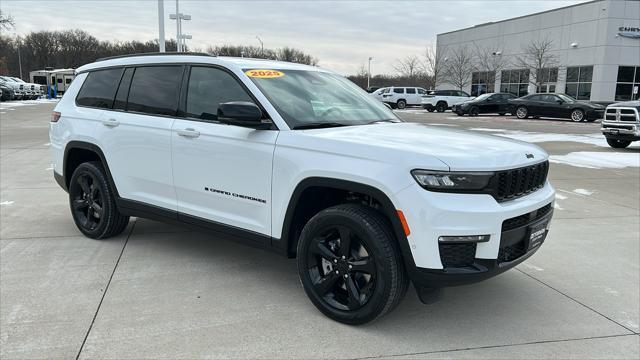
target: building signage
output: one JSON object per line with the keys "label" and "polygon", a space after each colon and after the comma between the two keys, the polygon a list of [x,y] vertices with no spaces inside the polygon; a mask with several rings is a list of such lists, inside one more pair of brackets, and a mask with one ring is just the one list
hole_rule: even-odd
{"label": "building signage", "polygon": [[636,27],[629,27],[623,26],[618,29],[619,30],[618,35],[621,36],[631,38],[640,38],[640,28]]}

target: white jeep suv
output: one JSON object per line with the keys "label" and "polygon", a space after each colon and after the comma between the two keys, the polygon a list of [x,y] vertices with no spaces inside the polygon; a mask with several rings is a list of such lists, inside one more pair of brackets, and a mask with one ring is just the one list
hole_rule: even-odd
{"label": "white jeep suv", "polygon": [[342,76],[320,68],[283,62],[176,54],[161,54],[104,59],[78,68],[77,77],[54,110],[49,128],[55,180],[69,193],[70,212],[80,232],[96,240],[121,234],[132,216],[177,222],[214,232],[215,237],[247,243],[296,258],[302,286],[313,304],[327,316],[344,323],[359,324],[374,320],[396,307],[412,281],[422,301],[427,301],[443,287],[476,282],[501,273],[530,257],[544,241],[553,210],[554,190],[547,180],[547,154],[535,145],[497,137],[448,130],[400,121],[392,111]]}
{"label": "white jeep suv", "polygon": [[382,94],[382,102],[389,104],[392,108],[403,109],[409,106],[418,106],[421,104],[422,96],[428,93],[425,89],[418,87],[391,87]]}
{"label": "white jeep suv", "polygon": [[455,90],[438,90],[423,96],[421,103],[423,108],[431,112],[435,111],[439,112],[443,112],[455,105],[474,99],[470,95],[463,91]]}

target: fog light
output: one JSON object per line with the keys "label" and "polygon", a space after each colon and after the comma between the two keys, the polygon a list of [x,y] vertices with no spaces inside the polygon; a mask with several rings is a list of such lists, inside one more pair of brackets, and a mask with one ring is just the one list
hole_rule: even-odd
{"label": "fog light", "polygon": [[471,236],[440,236],[438,239],[439,242],[454,243],[469,243],[488,242],[490,238],[490,235],[473,235]]}

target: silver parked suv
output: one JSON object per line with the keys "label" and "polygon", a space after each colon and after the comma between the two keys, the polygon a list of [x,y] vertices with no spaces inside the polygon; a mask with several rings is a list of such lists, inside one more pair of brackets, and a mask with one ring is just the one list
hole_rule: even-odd
{"label": "silver parked suv", "polygon": [[640,100],[611,104],[606,108],[604,118],[601,124],[601,131],[605,136],[609,145],[614,148],[625,148],[629,146],[631,142],[640,140]]}

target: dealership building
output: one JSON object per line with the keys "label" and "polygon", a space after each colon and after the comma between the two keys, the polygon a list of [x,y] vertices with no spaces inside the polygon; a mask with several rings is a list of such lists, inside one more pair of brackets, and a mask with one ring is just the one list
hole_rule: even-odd
{"label": "dealership building", "polygon": [[[461,53],[469,54],[472,62],[469,66],[468,80],[451,81],[446,75],[438,85],[437,89],[456,89],[462,85],[462,89],[475,96],[488,92],[510,92],[518,96],[539,92],[565,93],[578,99],[605,102],[639,99],[640,75],[640,0],[597,0],[501,21],[487,23],[468,28],[437,35],[437,48],[439,60],[445,67],[455,63],[457,67],[465,62],[456,60]],[[525,50],[533,44],[541,45],[545,43],[551,47],[549,67],[525,66],[523,59],[533,52]]]}

